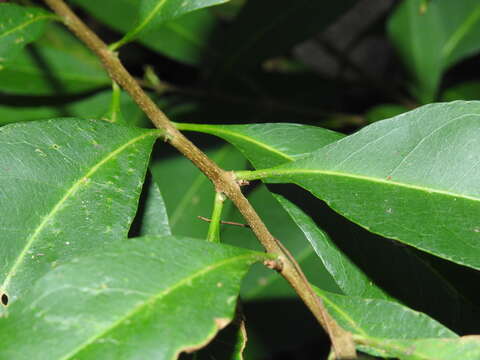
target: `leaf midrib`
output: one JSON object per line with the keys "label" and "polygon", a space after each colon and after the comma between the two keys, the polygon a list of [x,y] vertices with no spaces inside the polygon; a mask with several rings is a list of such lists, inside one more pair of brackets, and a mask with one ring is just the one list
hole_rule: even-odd
{"label": "leaf midrib", "polygon": [[433,193],[475,201],[480,201],[480,199],[469,195],[450,192],[445,190],[424,187],[422,186],[390,180],[371,177],[370,176],[348,173],[337,172],[329,170],[303,169],[275,169],[252,171],[246,180],[251,180],[262,179],[272,177],[279,177],[283,175],[287,176],[292,175],[312,175],[310,174],[318,175],[335,176],[361,180],[389,185],[402,187],[427,193]]}
{"label": "leaf midrib", "polygon": [[61,358],[61,360],[66,360],[70,359],[96,341],[112,331],[126,321],[134,316],[148,306],[152,305],[158,301],[165,297],[185,284],[192,282],[194,279],[225,265],[231,262],[238,261],[245,259],[258,257],[259,255],[247,254],[245,255],[241,255],[229,258],[219,262],[205,267],[184,278],[157,294],[155,294],[145,301],[135,307],[104,330],[98,334],[88,339],[68,354]]}
{"label": "leaf midrib", "polygon": [[480,5],[474,10],[470,14],[465,20],[450,37],[447,41],[443,47],[442,52],[444,57],[446,58],[450,57],[453,52],[458,46],[463,39],[471,28],[480,18]]}
{"label": "leaf midrib", "polygon": [[137,26],[128,33],[125,36],[121,41],[125,39],[131,39],[136,37],[148,24],[163,6],[165,4],[166,0],[160,0],[157,4],[152,10],[149,15],[144,18]]}
{"label": "leaf midrib", "polygon": [[108,154],[100,161],[92,167],[71,186],[65,193],[63,197],[55,204],[51,210],[43,219],[40,223],[30,234],[23,249],[20,253],[8,272],[6,274],[5,279],[0,287],[3,291],[7,292],[9,286],[12,278],[22,264],[24,259],[28,253],[28,252],[42,231],[62,208],[63,204],[78,192],[82,185],[86,185],[89,183],[86,180],[102,167],[106,163],[131,145],[139,141],[148,136],[152,136],[155,132],[148,132],[146,133],[134,138]]}
{"label": "leaf midrib", "polygon": [[214,127],[213,129],[211,126],[207,125],[187,124],[185,123],[177,123],[177,128],[181,130],[201,132],[222,137],[217,134],[221,134],[234,137],[245,141],[245,142],[253,144],[270,152],[284,158],[285,160],[290,162],[296,160],[292,156],[280,151],[275,148],[252,137],[244,135],[238,132],[227,130],[229,129]]}
{"label": "leaf midrib", "polygon": [[0,33],[0,38],[5,37],[17,31],[19,31],[31,24],[38,21],[51,18],[52,20],[56,18],[54,15],[50,14],[39,14],[39,15],[33,18],[26,21],[15,27],[10,29],[3,33]]}

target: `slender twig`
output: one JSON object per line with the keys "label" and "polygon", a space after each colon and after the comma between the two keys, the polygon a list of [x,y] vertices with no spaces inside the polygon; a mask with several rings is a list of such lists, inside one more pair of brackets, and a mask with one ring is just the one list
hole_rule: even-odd
{"label": "slender twig", "polygon": [[351,359],[356,357],[355,347],[351,334],[339,326],[326,310],[321,300],[315,293],[296,261],[286,248],[276,239],[271,234],[259,216],[243,194],[232,172],[224,171],[184,136],[148,96],[121,63],[116,53],[110,50],[104,42],[82,22],[62,0],[43,0],[47,5],[62,18],[65,25],[99,57],[111,78],[127,91],[156,127],[164,130],[166,139],[173,146],[196,165],[213,183],[217,192],[223,193],[234,203],[266,250],[270,253],[276,255],[283,264],[281,275],[288,281],[312,312],[329,335],[338,359]]}
{"label": "slender twig", "polygon": [[[230,221],[226,221],[222,220],[220,222],[221,224],[230,225],[241,227],[249,228],[251,227],[247,224]],[[198,219],[208,222],[211,222],[212,220],[208,218],[201,216],[197,216]]]}

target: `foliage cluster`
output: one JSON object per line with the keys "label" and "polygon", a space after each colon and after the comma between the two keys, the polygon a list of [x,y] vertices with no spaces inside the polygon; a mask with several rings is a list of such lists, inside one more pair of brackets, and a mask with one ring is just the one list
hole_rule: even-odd
{"label": "foliage cluster", "polygon": [[[480,3],[476,0],[333,1],[281,0],[71,0],[67,3],[116,51],[141,86],[172,121],[174,128],[188,133],[222,169],[229,170],[275,238],[290,250],[333,319],[353,340],[360,357],[414,360],[480,360],[479,319],[478,287],[480,264],[480,100],[480,83],[471,80],[469,59],[480,59]],[[269,359],[282,353],[287,357],[336,357],[323,332],[296,293],[282,275],[283,252],[264,250],[238,210],[187,158],[172,150],[169,129],[154,129],[139,105],[111,79],[98,57],[63,26],[72,20],[39,1],[20,0],[0,2],[0,335],[0,359]],[[373,71],[356,47],[370,37],[379,36],[394,48],[395,61]],[[348,31],[353,15],[365,8],[377,17]],[[63,3],[59,0],[45,0],[48,5]],[[277,266],[278,273],[262,265]]]}

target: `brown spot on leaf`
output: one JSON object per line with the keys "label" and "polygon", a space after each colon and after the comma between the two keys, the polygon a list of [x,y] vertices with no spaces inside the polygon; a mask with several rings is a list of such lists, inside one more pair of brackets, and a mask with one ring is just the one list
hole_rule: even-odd
{"label": "brown spot on leaf", "polygon": [[9,298],[7,294],[3,293],[1,296],[1,303],[5,306],[7,306],[9,302]]}
{"label": "brown spot on leaf", "polygon": [[229,324],[231,320],[227,318],[215,318],[215,323],[219,330],[223,329],[224,328]]}

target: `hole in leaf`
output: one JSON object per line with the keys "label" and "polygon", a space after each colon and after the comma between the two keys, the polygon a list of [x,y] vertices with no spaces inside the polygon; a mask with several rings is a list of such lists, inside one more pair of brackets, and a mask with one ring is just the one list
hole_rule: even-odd
{"label": "hole in leaf", "polygon": [[1,296],[1,303],[5,306],[7,306],[9,301],[8,295],[4,293]]}

